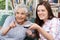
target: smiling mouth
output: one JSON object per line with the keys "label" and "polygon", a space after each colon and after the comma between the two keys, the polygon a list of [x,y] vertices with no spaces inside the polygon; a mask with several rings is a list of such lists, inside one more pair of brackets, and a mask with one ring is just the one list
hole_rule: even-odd
{"label": "smiling mouth", "polygon": [[22,20],[24,18],[18,18],[18,20]]}
{"label": "smiling mouth", "polygon": [[22,18],[16,18],[19,19],[24,19]]}
{"label": "smiling mouth", "polygon": [[40,15],[40,17],[44,17],[44,15]]}

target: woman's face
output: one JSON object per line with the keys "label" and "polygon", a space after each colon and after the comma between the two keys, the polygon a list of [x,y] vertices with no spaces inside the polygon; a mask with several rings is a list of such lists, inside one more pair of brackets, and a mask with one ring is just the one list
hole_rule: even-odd
{"label": "woman's face", "polygon": [[19,23],[23,23],[26,19],[26,13],[24,9],[23,8],[19,8],[19,10],[18,8],[15,14],[16,21]]}
{"label": "woman's face", "polygon": [[48,12],[44,5],[39,5],[37,9],[37,11],[39,19],[40,19],[44,21],[48,19]]}

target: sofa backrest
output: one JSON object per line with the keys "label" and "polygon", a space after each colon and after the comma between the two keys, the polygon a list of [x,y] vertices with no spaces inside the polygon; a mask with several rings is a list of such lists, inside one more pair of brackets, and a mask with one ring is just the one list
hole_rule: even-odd
{"label": "sofa backrest", "polygon": [[5,20],[7,17],[8,16],[10,15],[2,15],[2,18],[0,20],[0,26],[2,26],[3,25]]}

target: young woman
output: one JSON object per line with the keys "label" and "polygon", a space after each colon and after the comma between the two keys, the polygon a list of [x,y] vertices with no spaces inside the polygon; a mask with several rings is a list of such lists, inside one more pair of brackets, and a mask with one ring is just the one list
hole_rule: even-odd
{"label": "young woman", "polygon": [[35,22],[29,29],[33,30],[33,29],[38,31],[39,32],[40,40],[59,40],[60,38],[59,34],[60,35],[59,31],[60,23],[59,19],[55,17],[54,16],[53,14],[49,3],[45,1],[40,2],[37,6],[36,11],[36,18]]}

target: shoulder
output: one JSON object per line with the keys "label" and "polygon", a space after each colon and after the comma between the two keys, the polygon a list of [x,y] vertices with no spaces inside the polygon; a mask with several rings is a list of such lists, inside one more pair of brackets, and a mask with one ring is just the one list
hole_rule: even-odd
{"label": "shoulder", "polygon": [[26,23],[30,23],[29,24],[33,22],[27,20]]}
{"label": "shoulder", "polygon": [[13,16],[8,16],[7,19],[12,19],[16,17]]}
{"label": "shoulder", "polygon": [[15,17],[13,16],[9,16],[5,19],[9,21],[12,20],[10,21],[15,20]]}
{"label": "shoulder", "polygon": [[30,21],[26,21],[24,26],[27,26],[28,27],[32,25],[33,23]]}
{"label": "shoulder", "polygon": [[3,27],[4,27],[8,26],[11,22],[15,20],[15,17],[13,16],[8,16],[5,21],[3,25]]}
{"label": "shoulder", "polygon": [[54,25],[59,25],[60,23],[60,22],[59,18],[52,18],[50,21],[51,24]]}
{"label": "shoulder", "polygon": [[30,21],[26,21],[25,24],[27,25],[29,25],[34,24]]}
{"label": "shoulder", "polygon": [[59,22],[59,18],[53,18],[52,17],[51,22],[55,22],[53,23],[58,22]]}

